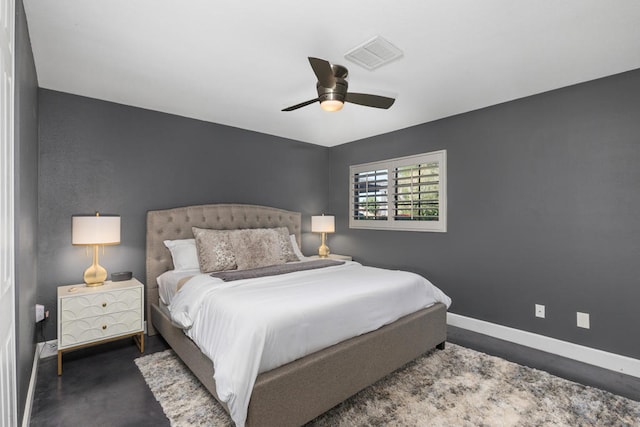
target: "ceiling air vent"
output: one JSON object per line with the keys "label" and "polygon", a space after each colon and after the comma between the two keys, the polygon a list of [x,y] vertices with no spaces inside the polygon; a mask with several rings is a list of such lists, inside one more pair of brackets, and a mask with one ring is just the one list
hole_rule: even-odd
{"label": "ceiling air vent", "polygon": [[345,58],[369,70],[373,70],[402,56],[402,51],[380,36],[376,36],[355,48],[345,54]]}

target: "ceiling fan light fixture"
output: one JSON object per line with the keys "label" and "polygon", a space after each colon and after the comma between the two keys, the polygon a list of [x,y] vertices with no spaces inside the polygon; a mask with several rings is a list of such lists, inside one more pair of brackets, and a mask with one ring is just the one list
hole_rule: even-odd
{"label": "ceiling fan light fixture", "polygon": [[320,105],[323,110],[329,112],[335,112],[340,110],[343,108],[344,104],[342,101],[333,99],[329,99],[321,102]]}
{"label": "ceiling fan light fixture", "polygon": [[343,107],[345,102],[376,108],[389,109],[393,104],[396,99],[382,96],[363,93],[348,92],[348,70],[343,66],[331,63],[325,60],[312,57],[308,57],[312,69],[317,78],[316,89],[318,94],[317,98],[288,107],[281,111],[293,111],[319,101],[322,111],[333,112],[340,111]]}

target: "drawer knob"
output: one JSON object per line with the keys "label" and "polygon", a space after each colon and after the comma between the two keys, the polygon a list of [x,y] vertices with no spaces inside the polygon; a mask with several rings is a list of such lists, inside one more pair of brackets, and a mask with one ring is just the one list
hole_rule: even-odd
{"label": "drawer knob", "polygon": [[104,330],[108,329],[107,328],[107,325],[103,325],[102,328]]}
{"label": "drawer knob", "polygon": [[102,305],[103,308],[107,306],[107,303],[105,302],[103,302]]}

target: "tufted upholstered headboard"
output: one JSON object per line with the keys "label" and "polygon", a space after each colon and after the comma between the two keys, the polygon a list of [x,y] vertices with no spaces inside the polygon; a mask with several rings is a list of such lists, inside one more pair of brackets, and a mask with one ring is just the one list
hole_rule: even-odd
{"label": "tufted upholstered headboard", "polygon": [[155,335],[155,330],[151,323],[150,306],[158,303],[159,293],[156,279],[162,273],[173,268],[170,251],[164,246],[163,241],[168,240],[193,238],[191,227],[214,229],[238,229],[287,227],[290,233],[295,235],[299,246],[301,242],[301,213],[263,206],[238,204],[214,204],[183,207],[163,210],[147,211],[146,252],[146,286],[147,330],[149,335]]}

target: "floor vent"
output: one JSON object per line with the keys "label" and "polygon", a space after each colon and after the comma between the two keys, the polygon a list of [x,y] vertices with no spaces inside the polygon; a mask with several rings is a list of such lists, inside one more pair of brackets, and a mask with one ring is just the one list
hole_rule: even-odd
{"label": "floor vent", "polygon": [[402,51],[380,36],[376,36],[346,53],[345,58],[369,70],[373,70],[398,58],[403,55]]}

